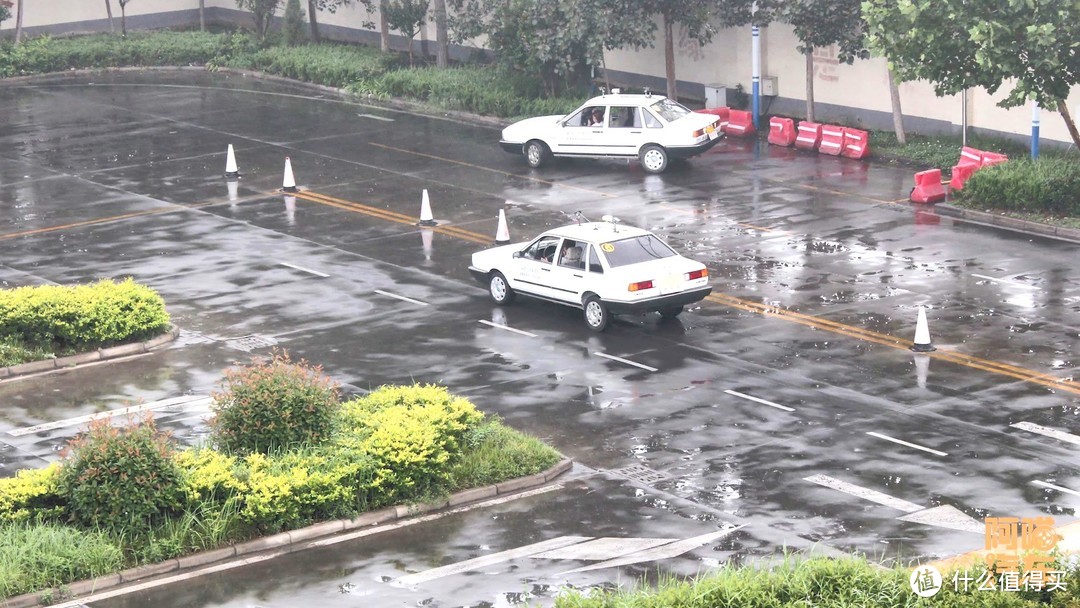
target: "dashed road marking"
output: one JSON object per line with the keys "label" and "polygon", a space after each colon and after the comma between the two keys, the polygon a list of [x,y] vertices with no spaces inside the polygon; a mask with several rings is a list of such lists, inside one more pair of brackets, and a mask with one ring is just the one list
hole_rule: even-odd
{"label": "dashed road marking", "polygon": [[924,509],[921,506],[877,491],[852,484],[824,475],[814,475],[809,477],[805,477],[804,480],[860,498],[909,513],[913,513]]}
{"label": "dashed road marking", "polygon": [[288,263],[283,262],[279,262],[279,266],[280,265],[314,275],[319,277],[324,278],[330,277],[330,275],[295,265]]}
{"label": "dashed road marking", "polygon": [[789,412],[795,412],[794,408],[778,404],[746,394],[731,390],[726,390],[723,392],[737,397],[755,402]]}
{"label": "dashed road marking", "polygon": [[1080,496],[1080,492],[1067,488],[1039,480],[1035,480],[1031,482],[1032,484],[1051,489],[1064,493],[1070,494],[1076,496]]}
{"label": "dashed road marking", "polygon": [[996,283],[1000,283],[1036,290],[1041,289],[1037,286],[1013,281],[1012,280],[997,278],[990,276],[979,274],[971,273],[971,276],[992,281]]}
{"label": "dashed road marking", "polygon": [[1018,422],[1009,426],[1053,438],[1063,442],[1080,445],[1080,436],[1055,429],[1028,422]]}
{"label": "dashed road marking", "polygon": [[33,426],[9,430],[8,434],[12,436],[23,436],[49,430],[77,425],[96,420],[116,416],[122,416],[173,406],[181,405],[188,407],[210,403],[210,397],[188,395],[113,410],[41,424]]}
{"label": "dashed road marking", "polygon": [[414,304],[422,306],[428,306],[428,303],[403,296],[399,295],[389,292],[377,289],[373,292],[384,296],[393,298]]}
{"label": "dashed road marking", "polygon": [[639,363],[630,360],[600,352],[593,352],[594,355],[609,359],[646,370],[652,372],[658,371],[658,368],[656,368]]}
{"label": "dashed road marking", "polygon": [[868,435],[908,447],[928,452],[943,457],[948,455],[948,453],[905,441],[886,435],[874,432],[867,432]]}
{"label": "dashed road marking", "polygon": [[524,557],[529,557],[542,552],[591,540],[593,537],[569,536],[563,536],[522,547],[499,552],[428,570],[400,577],[395,582],[401,585],[413,585],[455,574],[462,573]]}
{"label": "dashed road marking", "polygon": [[534,333],[495,323],[485,320],[479,320],[478,322],[491,327],[515,333],[529,337],[538,337]]}

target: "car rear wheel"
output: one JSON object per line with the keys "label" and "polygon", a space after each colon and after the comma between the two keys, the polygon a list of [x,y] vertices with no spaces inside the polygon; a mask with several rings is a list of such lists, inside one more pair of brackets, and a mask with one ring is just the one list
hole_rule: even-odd
{"label": "car rear wheel", "polygon": [[680,315],[684,310],[684,306],[674,306],[660,309],[659,313],[663,319],[673,319]]}
{"label": "car rear wheel", "polygon": [[546,164],[550,157],[550,151],[545,143],[538,140],[532,140],[526,143],[524,151],[528,165],[533,168],[538,168]]}
{"label": "car rear wheel", "polygon": [[593,331],[602,332],[607,328],[610,320],[610,314],[606,306],[599,297],[592,295],[586,298],[584,302],[584,318],[588,327]]}
{"label": "car rear wheel", "polygon": [[494,302],[499,305],[505,305],[509,304],[513,301],[515,294],[508,284],[504,276],[500,272],[496,271],[490,274],[489,283],[489,294]]}
{"label": "car rear wheel", "polygon": [[667,167],[669,163],[669,158],[667,152],[661,146],[654,144],[649,144],[642,148],[639,155],[639,159],[646,172],[655,174],[663,172]]}

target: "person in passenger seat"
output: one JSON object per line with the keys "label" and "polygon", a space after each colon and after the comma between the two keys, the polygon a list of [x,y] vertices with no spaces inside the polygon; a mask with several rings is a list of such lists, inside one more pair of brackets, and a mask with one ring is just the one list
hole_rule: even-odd
{"label": "person in passenger seat", "polygon": [[561,262],[562,265],[575,268],[584,268],[581,252],[581,247],[575,246],[567,247],[564,253]]}

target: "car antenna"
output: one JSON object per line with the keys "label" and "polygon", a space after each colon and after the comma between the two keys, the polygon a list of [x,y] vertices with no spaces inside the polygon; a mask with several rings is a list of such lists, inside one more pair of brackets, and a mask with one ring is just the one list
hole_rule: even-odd
{"label": "car antenna", "polygon": [[647,98],[651,98],[651,92],[650,88],[646,87],[644,89],[644,93],[646,97]]}
{"label": "car antenna", "polygon": [[614,216],[610,215],[604,215],[601,219],[605,222],[609,222],[612,224],[613,230],[616,234],[618,232],[617,228],[617,224],[622,220]]}
{"label": "car antenna", "polygon": [[584,222],[585,223],[590,222],[583,214],[580,210],[575,212],[574,216],[579,226]]}

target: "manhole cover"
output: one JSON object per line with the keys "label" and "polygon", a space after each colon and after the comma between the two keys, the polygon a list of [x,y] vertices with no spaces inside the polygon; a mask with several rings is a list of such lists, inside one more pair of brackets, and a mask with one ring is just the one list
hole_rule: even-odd
{"label": "manhole cover", "polygon": [[215,341],[215,339],[197,332],[188,330],[181,329],[178,337],[175,343],[178,346],[184,346],[189,345],[211,343]]}
{"label": "manhole cover", "polygon": [[647,484],[652,484],[667,478],[667,475],[651,469],[639,464],[635,464],[623,468],[612,470],[611,472],[624,477]]}
{"label": "manhole cover", "polygon": [[227,340],[226,343],[229,347],[248,352],[258,349],[274,346],[278,343],[271,338],[257,335],[249,335]]}

